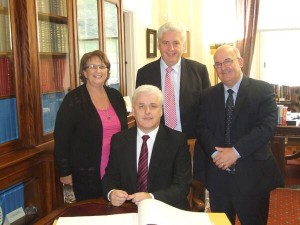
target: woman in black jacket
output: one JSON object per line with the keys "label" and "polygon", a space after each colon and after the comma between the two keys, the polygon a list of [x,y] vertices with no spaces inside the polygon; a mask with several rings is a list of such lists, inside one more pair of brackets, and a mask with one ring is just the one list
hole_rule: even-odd
{"label": "woman in black jacket", "polygon": [[72,184],[76,200],[82,200],[96,198],[102,196],[102,190],[101,179],[104,175],[110,152],[110,144],[111,136],[116,133],[127,128],[127,113],[125,103],[121,94],[115,89],[106,86],[106,83],[109,78],[110,70],[110,63],[106,55],[101,51],[98,50],[84,54],[80,63],[80,77],[83,82],[83,84],[67,94],[64,99],[57,114],[54,133],[55,149],[55,155],[60,177],[60,181],[64,184]]}

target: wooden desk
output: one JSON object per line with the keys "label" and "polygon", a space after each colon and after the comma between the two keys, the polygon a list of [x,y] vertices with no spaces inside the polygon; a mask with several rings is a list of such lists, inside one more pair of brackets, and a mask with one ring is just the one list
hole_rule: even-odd
{"label": "wooden desk", "polygon": [[35,225],[52,225],[55,219],[59,217],[66,216],[64,217],[81,216],[85,216],[104,215],[108,215],[124,213],[132,213],[137,212],[137,208],[136,205],[130,203],[126,203],[124,204],[120,207],[115,207],[111,205],[106,201],[104,199],[100,198],[101,199],[96,199],[84,201],[82,201],[70,204],[65,204],[53,211],[49,214],[35,223]]}
{"label": "wooden desk", "polygon": [[300,127],[298,126],[286,126],[278,125],[276,129],[275,133],[272,139],[271,144],[272,151],[279,166],[281,172],[284,177],[285,175],[285,165],[286,161],[285,156],[285,148],[289,142],[289,138],[291,140],[298,140],[299,142],[300,136]]}
{"label": "wooden desk", "polygon": [[[107,215],[117,214],[124,213],[134,213],[138,211],[136,205],[130,203],[126,203],[119,207],[115,207],[108,204],[108,202],[103,199],[95,199],[93,200],[83,201],[75,203],[69,204],[65,204],[59,208],[55,210],[46,216],[35,223],[35,225],[52,225],[57,218],[60,217],[84,216]],[[211,221],[214,225],[231,225],[228,219],[224,213],[208,213],[209,217]]]}

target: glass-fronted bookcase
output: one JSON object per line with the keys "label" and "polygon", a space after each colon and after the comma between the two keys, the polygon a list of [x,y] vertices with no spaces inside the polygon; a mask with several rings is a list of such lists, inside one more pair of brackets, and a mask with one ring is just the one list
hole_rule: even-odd
{"label": "glass-fronted bookcase", "polygon": [[48,213],[63,202],[55,167],[53,153],[53,132],[56,114],[62,100],[67,92],[76,86],[74,46],[73,0],[0,0],[0,200],[1,209],[7,208],[3,204],[11,190],[20,185],[21,192],[18,198],[20,205],[24,209],[36,210],[34,215],[27,224],[32,224],[32,221]]}
{"label": "glass-fronted bookcase", "polygon": [[50,1],[42,0],[37,0],[38,33],[39,66],[39,75],[41,95],[43,122],[43,134],[51,133],[54,129],[56,114],[61,103],[65,95],[70,89],[71,85],[69,67],[69,52],[68,23],[67,0],[54,0]]}
{"label": "glass-fronted bookcase", "polygon": [[[74,51],[70,51],[70,44],[75,43],[69,39],[73,37],[73,29],[72,16],[73,1],[69,0],[44,0],[28,1],[22,0],[17,5],[14,0],[10,6],[10,0],[0,0],[0,116],[0,154],[1,152],[1,145],[9,146],[12,141],[20,142],[24,145],[35,145],[51,139],[54,128],[56,113],[65,95],[71,88],[76,86],[75,81]],[[22,19],[17,18],[20,12],[23,11]],[[13,26],[15,31],[11,32]],[[27,22],[28,26],[23,27]],[[12,43],[16,43],[14,47]],[[73,64],[73,68],[69,67]],[[14,37],[14,32],[17,37]]]}
{"label": "glass-fronted bookcase", "polygon": [[12,37],[11,33],[10,10],[9,0],[1,0],[0,3],[0,125],[0,144],[14,140],[18,139],[18,121],[16,101],[15,88],[14,58],[12,50]]}

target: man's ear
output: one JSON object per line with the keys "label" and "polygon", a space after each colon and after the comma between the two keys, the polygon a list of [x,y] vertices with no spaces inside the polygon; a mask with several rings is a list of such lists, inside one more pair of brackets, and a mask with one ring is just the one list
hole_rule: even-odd
{"label": "man's ear", "polygon": [[239,57],[238,60],[239,63],[241,68],[243,67],[244,63],[244,59],[241,57]]}

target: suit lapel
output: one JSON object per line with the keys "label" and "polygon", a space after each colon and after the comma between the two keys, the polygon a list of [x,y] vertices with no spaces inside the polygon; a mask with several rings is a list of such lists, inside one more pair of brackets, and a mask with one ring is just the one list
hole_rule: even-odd
{"label": "suit lapel", "polygon": [[[150,73],[152,73],[149,79],[153,79],[153,84],[152,82],[148,84],[152,84],[151,83],[155,86],[159,87],[162,91],[161,75],[160,60],[161,59],[159,59],[155,61],[153,65],[154,67],[155,68],[151,69]],[[153,72],[153,71],[158,71],[154,73]]]}
{"label": "suit lapel", "polygon": [[168,142],[166,134],[163,126],[161,125],[160,125],[155,141],[153,147],[151,158],[149,166],[149,172],[148,176],[149,180],[148,187],[151,188],[152,181],[154,176],[155,176],[155,173],[159,172],[158,168],[161,163],[162,157],[163,159],[162,155],[167,154],[166,152],[168,148]]}
{"label": "suit lapel", "polygon": [[[124,160],[125,158],[128,165],[128,173],[130,176],[130,180],[133,187],[136,187],[137,183],[137,153],[136,146],[137,132],[137,127],[133,128],[131,133],[128,135],[127,140],[127,144],[123,147],[126,148],[127,148],[127,153],[124,157]],[[129,148],[125,146],[130,146]],[[135,147],[133,147],[134,145]]]}
{"label": "suit lapel", "polygon": [[187,85],[189,77],[188,74],[188,69],[186,65],[186,60],[183,58],[181,58],[181,67],[180,84],[179,100],[180,108],[181,111],[183,106],[184,108],[184,101],[186,97],[185,94],[189,89],[190,88],[189,85]]}
{"label": "suit lapel", "polygon": [[221,127],[225,134],[225,100],[224,91],[224,87],[222,83],[220,83],[216,85],[217,90],[216,95],[214,99],[215,99],[212,103],[214,108],[216,108],[217,109],[212,111],[217,112],[218,115],[217,116],[219,122],[218,122],[221,126]]}
{"label": "suit lapel", "polygon": [[237,114],[238,116],[240,110],[244,107],[243,104],[245,102],[248,95],[249,85],[250,85],[249,80],[246,76],[243,76],[243,78],[240,85],[237,96],[235,103],[235,108],[233,114],[233,120],[234,122],[237,117]]}

